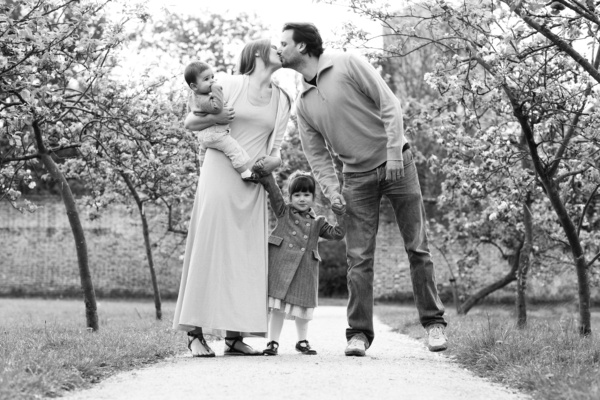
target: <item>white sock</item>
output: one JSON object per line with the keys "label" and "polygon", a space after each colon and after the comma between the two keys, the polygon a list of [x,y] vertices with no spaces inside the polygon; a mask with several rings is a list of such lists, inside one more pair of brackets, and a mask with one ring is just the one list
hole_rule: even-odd
{"label": "white sock", "polygon": [[268,341],[274,341],[279,343],[280,336],[282,329],[285,317],[285,313],[278,310],[273,310],[270,314],[269,323],[269,337]]}
{"label": "white sock", "polygon": [[307,335],[308,327],[309,320],[296,317],[295,321],[298,338],[298,341],[302,341],[307,339]]}
{"label": "white sock", "polygon": [[241,177],[243,178],[247,178],[251,177],[252,173],[248,168],[247,170],[246,170],[241,173]]}

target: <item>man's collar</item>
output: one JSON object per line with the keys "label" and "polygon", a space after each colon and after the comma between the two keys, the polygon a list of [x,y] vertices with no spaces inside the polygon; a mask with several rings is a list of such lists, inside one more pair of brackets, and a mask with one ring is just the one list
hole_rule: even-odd
{"label": "man's collar", "polygon": [[[320,74],[325,70],[333,66],[333,63],[329,53],[325,52],[319,56],[317,71],[316,79],[318,80]],[[300,96],[302,96],[311,89],[316,87],[311,85],[302,78],[303,88]]]}

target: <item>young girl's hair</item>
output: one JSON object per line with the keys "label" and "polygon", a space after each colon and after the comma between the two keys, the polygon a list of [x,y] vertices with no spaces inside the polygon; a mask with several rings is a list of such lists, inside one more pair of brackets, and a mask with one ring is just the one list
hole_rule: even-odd
{"label": "young girl's hair", "polygon": [[316,186],[316,182],[314,178],[308,173],[303,171],[296,171],[289,176],[289,187],[288,191],[290,196],[298,192],[308,192],[315,195]]}

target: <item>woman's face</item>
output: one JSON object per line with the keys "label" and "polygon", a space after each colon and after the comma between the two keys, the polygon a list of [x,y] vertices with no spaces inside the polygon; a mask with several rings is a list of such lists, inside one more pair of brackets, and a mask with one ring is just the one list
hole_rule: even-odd
{"label": "woman's face", "polygon": [[282,65],[281,60],[279,56],[277,51],[277,47],[275,45],[271,45],[270,48],[269,62],[275,69],[279,69]]}

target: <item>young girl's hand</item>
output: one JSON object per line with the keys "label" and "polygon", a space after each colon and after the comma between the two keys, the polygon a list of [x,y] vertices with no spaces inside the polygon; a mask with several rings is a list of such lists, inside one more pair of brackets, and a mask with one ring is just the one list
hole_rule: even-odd
{"label": "young girl's hand", "polygon": [[257,172],[261,173],[264,168],[264,161],[263,163],[264,157],[263,157],[259,159],[258,159],[254,165],[253,170],[255,170]]}

